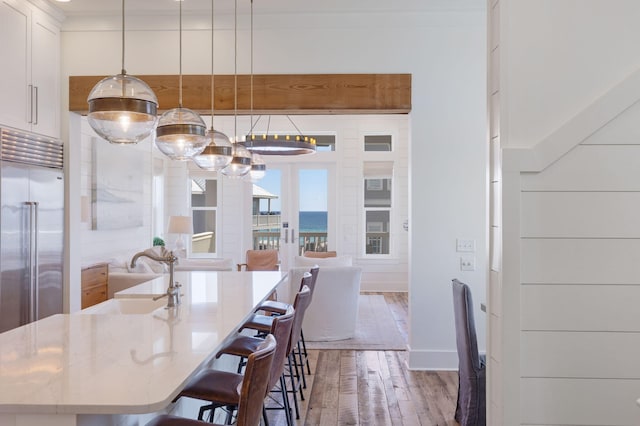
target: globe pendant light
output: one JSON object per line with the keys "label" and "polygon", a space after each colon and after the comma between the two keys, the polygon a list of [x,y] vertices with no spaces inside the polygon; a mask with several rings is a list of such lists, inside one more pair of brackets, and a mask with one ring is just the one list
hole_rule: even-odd
{"label": "globe pendant light", "polygon": [[228,166],[222,169],[222,173],[226,176],[232,178],[242,178],[250,172],[251,168],[251,154],[245,147],[243,143],[239,142],[234,142],[233,144],[232,159]]}
{"label": "globe pendant light", "polygon": [[125,53],[125,0],[122,0],[122,65],[120,74],[104,78],[94,86],[88,97],[89,111],[87,116],[89,124],[99,136],[114,144],[131,144],[139,142],[149,136],[156,126],[158,101],[156,96],[150,87],[141,79],[126,74],[124,63]]}
{"label": "globe pendant light", "polygon": [[234,41],[235,45],[234,50],[235,54],[234,61],[234,126],[235,140],[233,144],[233,157],[229,165],[222,170],[222,173],[226,176],[232,178],[240,178],[246,175],[251,170],[251,155],[244,145],[244,144],[238,141],[237,122],[237,106],[238,102],[237,89],[237,0],[235,0],[235,10]]}
{"label": "globe pendant light", "polygon": [[179,107],[167,111],[160,117],[156,131],[156,136],[155,143],[159,150],[173,160],[187,160],[202,152],[207,144],[206,131],[205,123],[197,113],[187,108],[183,108],[182,103],[182,1],[179,2],[180,17],[179,24]]}
{"label": "globe pendant light", "polygon": [[266,175],[266,164],[264,160],[260,155],[256,153],[251,153],[251,167],[249,172],[247,176],[252,183],[256,183]]}
{"label": "globe pendant light", "polygon": [[211,21],[212,25],[211,38],[211,43],[212,47],[211,54],[211,126],[206,135],[208,143],[201,153],[193,157],[194,163],[202,169],[210,171],[220,171],[232,161],[232,147],[228,137],[223,133],[214,129],[214,102],[215,98],[214,79],[214,0],[211,0]]}

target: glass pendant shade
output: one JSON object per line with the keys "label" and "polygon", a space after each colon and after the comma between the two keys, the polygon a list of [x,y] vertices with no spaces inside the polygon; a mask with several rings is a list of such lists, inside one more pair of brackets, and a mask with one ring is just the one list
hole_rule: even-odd
{"label": "glass pendant shade", "polygon": [[233,143],[233,157],[228,166],[221,170],[225,176],[232,178],[239,178],[248,174],[251,169],[251,153],[246,149],[242,143]]}
{"label": "glass pendant shade", "polygon": [[251,168],[248,174],[250,182],[256,183],[264,177],[266,173],[266,163],[259,154],[254,153],[250,155],[252,156],[251,164]]}
{"label": "glass pendant shade", "polygon": [[94,86],[88,97],[89,111],[87,116],[89,124],[99,136],[114,144],[131,144],[136,143],[146,138],[152,133],[156,126],[158,101],[156,96],[150,87],[143,81],[136,77],[122,73],[117,75],[104,78]]}
{"label": "glass pendant shade", "polygon": [[206,137],[206,127],[204,122],[198,114],[187,108],[173,108],[166,112],[160,117],[156,130],[156,137],[155,141],[156,145],[161,152],[173,160],[187,160],[201,153],[204,149],[209,141]]}
{"label": "glass pendant shade", "polygon": [[210,129],[207,133],[206,137],[209,142],[201,153],[193,157],[193,160],[196,165],[202,169],[210,171],[219,171],[226,167],[232,160],[233,149],[228,137],[223,133],[216,130]]}

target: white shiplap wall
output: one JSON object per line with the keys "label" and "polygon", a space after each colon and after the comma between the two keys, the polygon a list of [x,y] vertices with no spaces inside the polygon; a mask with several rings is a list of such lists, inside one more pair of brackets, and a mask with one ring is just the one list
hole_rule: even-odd
{"label": "white shiplap wall", "polygon": [[640,395],[640,370],[637,359],[640,348],[640,317],[637,313],[637,302],[640,295],[640,198],[640,141],[614,137],[629,120],[640,120],[640,109],[632,107],[542,172],[523,174],[521,178],[521,354],[522,424],[538,424],[631,425],[640,422],[640,411],[634,402]]}

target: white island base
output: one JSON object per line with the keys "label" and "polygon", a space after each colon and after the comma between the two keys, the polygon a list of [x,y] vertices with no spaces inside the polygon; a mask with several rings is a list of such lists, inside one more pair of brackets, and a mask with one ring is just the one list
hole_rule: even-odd
{"label": "white island base", "polygon": [[[171,403],[187,382],[203,367],[211,366],[212,358],[224,342],[263,300],[286,278],[282,272],[176,272],[175,279],[182,284],[182,305],[171,309],[155,306],[147,300],[158,293],[158,283],[142,284],[126,291],[130,297],[141,299],[141,305],[112,299],[81,312],[69,315],[55,315],[4,333],[0,334],[0,426],[116,426],[143,425],[159,413],[168,412],[192,418],[201,404],[187,398]],[[216,368],[222,368],[221,361],[235,369],[235,360],[222,358],[216,361]]]}

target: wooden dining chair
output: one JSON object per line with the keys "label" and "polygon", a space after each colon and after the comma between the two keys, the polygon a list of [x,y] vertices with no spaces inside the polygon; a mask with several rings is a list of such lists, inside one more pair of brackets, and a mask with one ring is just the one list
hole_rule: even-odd
{"label": "wooden dining chair", "polygon": [[246,271],[277,271],[280,267],[279,255],[278,250],[272,249],[267,250],[247,250],[245,263],[237,264],[237,270],[241,271],[244,266]]}

